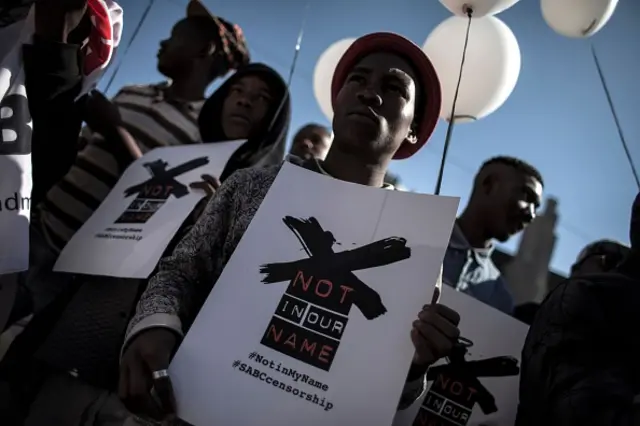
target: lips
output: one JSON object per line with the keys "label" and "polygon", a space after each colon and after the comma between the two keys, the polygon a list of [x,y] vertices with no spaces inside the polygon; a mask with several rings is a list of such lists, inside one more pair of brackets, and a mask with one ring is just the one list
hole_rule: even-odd
{"label": "lips", "polygon": [[243,115],[239,114],[232,114],[231,116],[230,114],[230,119],[236,121],[236,122],[240,122],[246,124],[250,124],[250,122],[249,118]]}
{"label": "lips", "polygon": [[361,120],[363,121],[367,121],[377,125],[379,121],[377,116],[372,112],[368,111],[354,111],[349,114],[349,118],[350,117],[359,121]]}

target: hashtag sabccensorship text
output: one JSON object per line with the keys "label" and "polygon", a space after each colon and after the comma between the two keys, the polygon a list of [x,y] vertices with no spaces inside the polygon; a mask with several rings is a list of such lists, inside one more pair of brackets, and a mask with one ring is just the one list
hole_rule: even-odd
{"label": "hashtag sabccensorship text", "polygon": [[[233,368],[245,374],[266,384],[297,397],[305,401],[316,405],[324,409],[324,411],[330,411],[333,407],[333,402],[327,401],[326,397],[322,397],[313,392],[305,391],[284,382],[275,379],[266,373],[258,369],[236,359],[232,364]],[[254,361],[256,360],[258,355],[252,353]]]}
{"label": "hashtag sabccensorship text", "polygon": [[327,384],[323,383],[318,380],[316,380],[308,375],[299,372],[295,369],[284,366],[281,362],[277,362],[266,358],[257,352],[252,352],[248,355],[248,359],[253,362],[262,366],[266,367],[292,379],[295,383],[303,383],[320,391],[327,392],[329,388]]}

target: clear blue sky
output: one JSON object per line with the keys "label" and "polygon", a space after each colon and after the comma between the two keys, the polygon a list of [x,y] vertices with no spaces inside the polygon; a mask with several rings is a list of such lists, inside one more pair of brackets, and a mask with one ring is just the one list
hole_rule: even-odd
{"label": "clear blue sky", "polygon": [[[542,20],[538,0],[523,0],[500,16],[516,34],[522,54],[522,71],[514,92],[501,109],[481,121],[458,126],[454,133],[442,193],[462,197],[462,206],[466,202],[474,173],[483,161],[492,156],[504,154],[523,158],[537,166],[544,175],[547,194],[559,198],[560,220],[552,268],[566,272],[580,249],[593,240],[605,237],[628,242],[628,220],[631,203],[637,191],[590,54],[590,42],[595,45],[636,164],[640,167],[640,84],[637,77],[640,64],[638,52],[640,4],[637,0],[621,0],[616,13],[604,29],[589,40],[567,39],[553,33]],[[437,0],[311,0],[311,10],[292,87],[293,111],[292,132],[311,120],[329,125],[313,97],[312,74],[318,56],[335,40],[383,30],[401,33],[421,45],[434,27],[450,15]],[[205,0],[211,11],[241,25],[245,32],[255,61],[267,63],[287,77],[291,63],[294,46],[307,2],[302,0]],[[168,36],[174,22],[183,16],[187,0],[155,0],[150,14],[126,57],[118,56],[115,63],[124,62],[109,92],[127,84],[161,81],[155,67],[159,40]],[[392,164],[393,171],[400,174],[406,186],[420,192],[433,192],[446,128],[442,121],[427,147],[410,159]],[[125,10],[123,46],[127,44],[149,0],[118,0]],[[514,251],[518,243],[516,238],[503,247],[508,251]],[[103,79],[103,87],[113,70]]]}

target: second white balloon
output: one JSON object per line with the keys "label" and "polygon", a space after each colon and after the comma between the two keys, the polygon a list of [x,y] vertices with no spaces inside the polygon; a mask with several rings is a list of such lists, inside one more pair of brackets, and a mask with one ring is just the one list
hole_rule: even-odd
{"label": "second white balloon", "polygon": [[501,20],[492,16],[469,20],[461,17],[453,16],[440,23],[431,33],[422,47],[431,60],[438,74],[442,88],[442,106],[441,117],[447,120],[451,120],[451,111],[462,60],[466,31],[469,24],[469,36],[462,76],[456,106],[455,123],[474,121],[485,117],[500,108],[512,93],[517,83],[521,66],[521,55],[517,39],[509,27]]}

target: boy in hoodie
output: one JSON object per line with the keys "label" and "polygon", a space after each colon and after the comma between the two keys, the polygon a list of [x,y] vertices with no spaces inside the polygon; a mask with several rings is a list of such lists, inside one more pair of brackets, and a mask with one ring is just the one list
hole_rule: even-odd
{"label": "boy in hoodie", "polygon": [[202,142],[209,143],[243,139],[248,139],[229,159],[225,168],[218,178],[221,182],[225,180],[235,171],[252,166],[267,166],[280,164],[284,158],[287,132],[289,127],[291,110],[289,93],[285,82],[277,72],[265,65],[257,63],[247,65],[241,68],[232,76],[205,102],[198,120]]}
{"label": "boy in hoodie", "polygon": [[[174,409],[168,370],[170,359],[228,261],[279,171],[279,166],[249,169],[236,173],[223,184],[209,203],[197,223],[169,256],[161,260],[157,274],[151,278],[128,329],[121,365],[119,392],[132,411],[158,418],[169,415]],[[346,181],[368,186],[381,187],[390,160],[408,158],[426,143],[437,123],[441,100],[439,80],[429,60],[419,47],[403,37],[388,33],[374,33],[356,40],[342,57],[336,69],[332,84],[334,142],[324,162],[314,159],[298,162],[301,167]],[[416,320],[410,333],[416,352],[399,405],[401,410],[412,404],[425,389],[425,375],[427,368],[450,351],[459,334],[459,315],[445,306],[434,304],[425,307]]]}
{"label": "boy in hoodie", "polygon": [[[62,426],[77,426],[85,415],[101,416],[122,422],[130,415],[119,402],[115,392],[117,385],[120,352],[127,324],[133,313],[139,296],[146,286],[146,280],[121,279],[78,275],[68,291],[34,317],[21,335],[17,337],[1,366],[0,373],[6,375],[13,388],[14,406],[24,411],[25,425],[43,425],[51,418],[64,419],[55,424]],[[232,156],[220,178],[237,170],[257,164],[279,164],[282,160],[290,116],[289,96],[286,84],[276,71],[262,64],[252,64],[241,68],[206,101],[199,118],[200,132],[212,142],[242,139],[248,139]],[[195,218],[189,218],[174,239],[180,240]],[[70,274],[57,273],[52,275],[71,278]],[[109,143],[123,143],[111,139]],[[96,419],[95,425],[103,425]],[[107,134],[116,135],[114,130]]]}
{"label": "boy in hoodie", "polygon": [[[85,129],[82,136],[88,140],[85,148],[80,151],[69,171],[48,192],[43,202],[33,208],[32,228],[32,265],[24,287],[20,288],[9,324],[44,307],[67,287],[62,280],[51,280],[50,272],[59,252],[102,202],[136,154],[161,146],[197,143],[201,140],[196,121],[203,103],[205,90],[212,81],[249,62],[249,56],[243,33],[239,27],[211,14],[198,0],[192,0],[187,6],[187,16],[175,25],[169,38],[161,42],[158,57],[158,68],[172,83],[123,87],[111,103],[101,94],[93,94],[86,99],[83,112],[84,119],[95,134]],[[128,146],[111,143],[107,140],[120,138],[124,133]]]}

